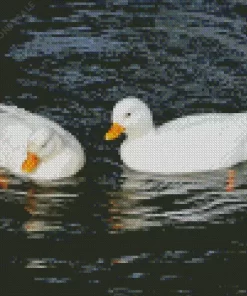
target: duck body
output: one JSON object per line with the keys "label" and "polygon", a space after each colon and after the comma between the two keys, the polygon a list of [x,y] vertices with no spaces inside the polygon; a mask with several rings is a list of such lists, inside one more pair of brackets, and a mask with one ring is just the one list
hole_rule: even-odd
{"label": "duck body", "polygon": [[[12,173],[18,176],[27,178],[38,181],[47,180],[55,180],[71,176],[78,172],[85,162],[85,158],[84,151],[80,144],[73,135],[66,131],[56,123],[46,118],[39,115],[33,114],[23,109],[12,106],[7,106],[0,103],[0,166],[8,170]],[[22,168],[26,158],[29,143],[32,143],[32,147],[36,144],[36,149],[41,155],[39,164],[32,172],[25,172]]]}
{"label": "duck body", "polygon": [[[166,174],[179,174],[210,171],[230,167],[236,164],[247,160],[247,113],[217,114],[203,114],[187,116],[173,120],[159,127],[154,127],[147,110],[145,114],[144,108],[148,108],[143,102],[139,104],[137,99],[129,98],[124,100],[117,106],[114,121],[120,120],[121,124],[124,124],[119,117],[119,105],[123,112],[126,108],[136,119],[129,128],[127,121],[126,128],[127,139],[121,144],[120,154],[122,161],[130,168],[136,171]],[[138,133],[136,131],[140,125],[139,129],[141,130],[141,120],[147,128]],[[145,115],[138,117],[138,110]],[[130,137],[128,136],[129,131]]]}
{"label": "duck body", "polygon": [[180,118],[153,130],[144,136],[133,140],[125,140],[121,147],[121,158],[126,165],[135,170],[156,173],[168,173],[166,174],[197,172],[215,170],[232,166],[240,162],[247,160],[247,132],[242,128],[247,126],[247,114],[225,114],[219,115],[211,114],[209,115],[197,115]]}

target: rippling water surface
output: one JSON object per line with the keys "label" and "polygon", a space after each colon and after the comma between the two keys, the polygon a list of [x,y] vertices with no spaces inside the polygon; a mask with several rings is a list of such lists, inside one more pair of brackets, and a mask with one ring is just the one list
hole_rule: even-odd
{"label": "rippling water surface", "polygon": [[[104,142],[103,137],[110,124],[110,116],[113,105],[121,98],[128,95],[138,96],[148,103],[154,114],[154,118],[157,125],[182,115],[204,112],[239,112],[247,109],[247,45],[246,6],[244,1],[175,1],[136,0],[65,2],[61,5],[56,1],[33,1],[33,9],[17,20],[16,16],[28,6],[24,1],[15,6],[10,0],[1,13],[1,46],[5,53],[1,62],[2,70],[2,102],[16,105],[49,117],[77,136],[87,152],[87,166],[73,178],[41,185],[25,181],[9,175],[10,183],[7,189],[3,187],[0,192],[1,276],[4,280],[1,289],[13,295],[33,295],[37,293],[60,293],[70,295],[246,295],[246,253],[247,167],[245,163],[236,167],[236,187],[234,192],[226,192],[227,170],[210,173],[175,176],[151,175],[130,171],[122,165],[118,152],[122,139],[112,142]],[[7,24],[14,24],[10,30],[6,30]]]}

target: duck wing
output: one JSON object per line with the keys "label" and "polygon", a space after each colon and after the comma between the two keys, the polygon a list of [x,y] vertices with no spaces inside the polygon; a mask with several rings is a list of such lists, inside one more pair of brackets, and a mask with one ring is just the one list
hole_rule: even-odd
{"label": "duck wing", "polygon": [[227,113],[223,114],[211,113],[213,114],[200,114],[190,115],[179,118],[174,119],[164,124],[157,128],[157,132],[161,133],[171,131],[183,132],[186,130],[197,127],[210,124],[213,124],[225,121],[227,119],[232,115]]}

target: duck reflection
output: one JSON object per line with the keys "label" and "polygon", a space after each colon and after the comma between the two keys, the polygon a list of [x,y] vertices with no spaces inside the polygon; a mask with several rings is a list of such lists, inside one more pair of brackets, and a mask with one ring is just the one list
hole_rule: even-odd
{"label": "duck reflection", "polygon": [[73,193],[71,185],[74,186],[83,180],[74,178],[54,182],[41,186],[33,184],[31,188],[28,188],[26,193],[24,209],[31,215],[29,220],[26,221],[23,225],[23,229],[32,237],[36,238],[40,236],[44,236],[44,232],[57,231],[63,231],[64,227],[62,221],[62,216],[64,215],[64,211],[68,206],[71,201],[78,196],[78,192]]}
{"label": "duck reflection", "polygon": [[[232,221],[236,212],[243,211],[247,206],[247,163],[243,163],[233,168],[230,172],[228,169],[213,172],[181,175],[154,175],[134,172],[125,168],[121,178],[121,188],[117,191],[110,193],[109,208],[110,217],[109,222],[111,231],[116,232],[128,230],[146,230],[152,227],[157,227],[180,226],[189,227],[191,223],[195,226],[202,226],[209,223],[226,223]],[[231,182],[229,185],[229,176]]]}

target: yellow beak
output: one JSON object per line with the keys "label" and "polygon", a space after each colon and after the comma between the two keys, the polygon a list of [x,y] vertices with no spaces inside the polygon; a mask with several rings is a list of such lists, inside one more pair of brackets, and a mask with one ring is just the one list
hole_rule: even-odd
{"label": "yellow beak", "polygon": [[27,152],[27,157],[23,163],[22,164],[22,171],[28,173],[30,173],[34,171],[37,167],[40,162],[40,158],[34,153],[30,152]]}
{"label": "yellow beak", "polygon": [[119,124],[117,123],[113,123],[109,130],[108,131],[105,135],[105,140],[113,140],[119,137],[125,130],[125,128]]}

